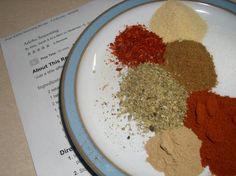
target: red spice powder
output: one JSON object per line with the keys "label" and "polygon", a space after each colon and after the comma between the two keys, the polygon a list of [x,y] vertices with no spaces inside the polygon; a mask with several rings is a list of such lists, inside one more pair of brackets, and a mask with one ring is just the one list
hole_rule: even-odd
{"label": "red spice powder", "polygon": [[202,165],[205,166],[209,165],[211,171],[218,176],[236,176],[236,98],[224,97],[205,91],[200,91],[198,92],[193,92],[187,101],[188,105],[187,117],[185,119],[185,126],[192,129],[201,141],[202,139],[202,145],[200,151]]}
{"label": "red spice powder", "polygon": [[120,32],[118,36],[116,36],[114,43],[109,43],[109,48],[111,49],[111,53],[115,55],[120,63],[128,66],[129,67],[133,67],[145,62],[162,64],[164,61],[163,57],[165,50],[166,46],[163,42],[161,38],[154,33],[147,30],[144,25],[137,24],[139,25],[126,26],[125,30],[122,32]]}

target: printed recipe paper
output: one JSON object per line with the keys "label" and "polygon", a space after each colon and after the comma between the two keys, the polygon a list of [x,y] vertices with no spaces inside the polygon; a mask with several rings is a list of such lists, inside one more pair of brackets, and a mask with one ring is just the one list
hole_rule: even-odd
{"label": "printed recipe paper", "polygon": [[5,38],[1,40],[1,45],[17,104],[33,160],[37,175],[40,176],[69,176],[82,175],[80,176],[90,175],[81,163],[70,146],[64,131],[59,110],[59,103],[58,99],[59,87],[59,83],[62,69],[68,54],[73,44],[79,35],[94,18],[107,9],[121,0],[100,0],[91,2],[83,6],[47,20],[30,28]]}

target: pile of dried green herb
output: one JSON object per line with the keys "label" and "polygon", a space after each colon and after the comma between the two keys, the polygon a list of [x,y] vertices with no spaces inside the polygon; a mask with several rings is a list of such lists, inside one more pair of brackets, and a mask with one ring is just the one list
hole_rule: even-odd
{"label": "pile of dried green herb", "polygon": [[121,114],[127,113],[135,119],[143,130],[145,132],[149,130],[154,131],[160,131],[165,129],[169,129],[175,127],[182,126],[185,113],[186,113],[186,99],[188,95],[187,91],[173,78],[172,78],[171,74],[156,64],[142,64],[135,68],[130,68],[126,76],[124,76],[120,84],[120,89],[117,94],[117,96],[120,100],[120,108]]}

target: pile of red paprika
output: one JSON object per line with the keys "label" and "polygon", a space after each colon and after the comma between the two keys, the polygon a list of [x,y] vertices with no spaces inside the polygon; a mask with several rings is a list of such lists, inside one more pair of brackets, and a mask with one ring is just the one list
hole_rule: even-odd
{"label": "pile of red paprika", "polygon": [[[202,145],[200,151],[202,167],[209,166],[211,171],[218,176],[236,176],[236,98],[225,97],[212,93],[207,90],[204,91],[190,92],[190,96],[187,100],[187,104],[188,108],[186,117],[184,123],[185,126],[193,130],[193,131],[202,142]],[[140,64],[148,62],[149,63],[153,63],[164,64],[164,59],[163,57],[166,47],[161,38],[152,32],[150,32],[142,25],[125,26],[127,28],[116,37],[114,42],[109,45],[111,52],[118,58],[118,62],[129,67],[134,67]]]}
{"label": "pile of red paprika", "polygon": [[232,176],[236,175],[236,98],[224,97],[215,94],[207,91],[200,91],[198,92],[193,92],[187,100],[188,104],[187,118],[186,116],[185,120],[185,126],[192,129],[194,132],[202,142],[202,145],[200,149],[201,161],[203,166],[209,165],[211,171],[215,174],[219,176]]}

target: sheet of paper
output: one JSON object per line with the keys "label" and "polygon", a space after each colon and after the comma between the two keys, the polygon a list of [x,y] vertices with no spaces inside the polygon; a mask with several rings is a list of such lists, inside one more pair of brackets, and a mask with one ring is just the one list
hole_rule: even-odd
{"label": "sheet of paper", "polygon": [[1,40],[1,45],[17,104],[33,160],[37,175],[42,176],[60,176],[91,175],[83,166],[72,149],[68,141],[64,131],[59,110],[59,103],[58,98],[60,77],[63,66],[69,52],[73,44],[80,34],[93,19],[108,8],[119,2],[121,0],[96,0],[78,8],[54,17],[32,27],[5,38]]}

